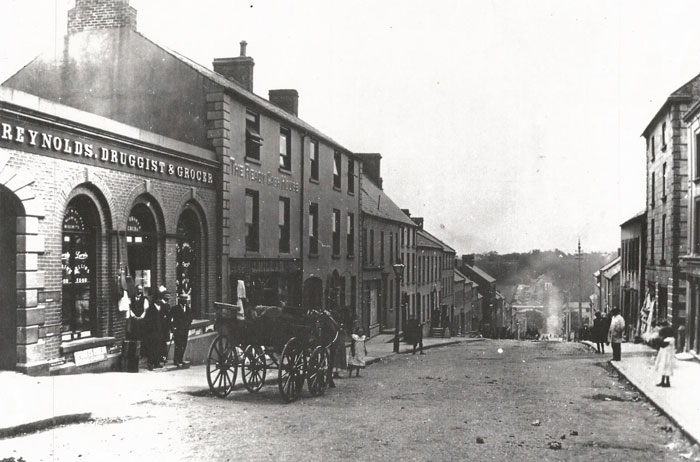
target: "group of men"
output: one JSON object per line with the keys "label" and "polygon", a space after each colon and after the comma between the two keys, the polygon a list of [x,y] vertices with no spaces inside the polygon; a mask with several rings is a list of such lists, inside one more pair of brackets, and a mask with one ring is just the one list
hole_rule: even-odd
{"label": "group of men", "polygon": [[188,334],[193,318],[188,297],[184,296],[178,297],[178,303],[172,307],[168,304],[170,295],[166,287],[159,286],[152,301],[145,295],[143,286],[139,285],[136,289],[136,295],[132,301],[127,322],[127,339],[141,342],[142,352],[147,358],[147,366],[149,370],[162,367],[166,363],[171,343],[175,344],[173,362],[178,368],[186,365],[183,359],[187,343]]}

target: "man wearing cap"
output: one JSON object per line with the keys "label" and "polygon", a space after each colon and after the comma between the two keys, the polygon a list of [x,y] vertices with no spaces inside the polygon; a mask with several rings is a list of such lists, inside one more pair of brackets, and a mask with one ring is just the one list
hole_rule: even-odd
{"label": "man wearing cap", "polygon": [[162,285],[158,287],[154,303],[147,308],[145,318],[145,324],[144,341],[147,345],[148,365],[149,370],[161,367],[163,358],[167,353],[167,345],[169,334],[169,324],[170,311],[168,303],[169,294],[166,288]]}
{"label": "man wearing cap", "polygon": [[193,319],[192,312],[189,302],[188,297],[181,294],[178,298],[178,304],[172,308],[173,341],[175,346],[173,361],[178,368],[186,365],[183,360],[184,354],[187,344],[189,330]]}

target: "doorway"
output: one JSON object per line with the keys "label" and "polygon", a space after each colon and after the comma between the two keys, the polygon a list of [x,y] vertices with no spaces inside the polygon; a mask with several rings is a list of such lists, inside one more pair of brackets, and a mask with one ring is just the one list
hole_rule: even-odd
{"label": "doorway", "polygon": [[127,222],[126,245],[129,271],[133,278],[135,284],[143,286],[145,294],[152,296],[155,292],[153,288],[157,285],[157,233],[156,220],[154,214],[147,203],[137,203],[132,209]]}
{"label": "doorway", "polygon": [[185,209],[178,220],[176,251],[177,276],[176,281],[178,297],[182,297],[190,306],[196,318],[200,318],[202,313],[201,308],[201,275],[199,259],[201,254],[202,243],[200,219],[192,209]]}
{"label": "doorway", "polygon": [[17,303],[16,274],[16,236],[17,216],[24,214],[21,203],[14,194],[0,186],[0,260],[4,262],[0,266],[0,370],[14,370],[17,362],[16,347]]}

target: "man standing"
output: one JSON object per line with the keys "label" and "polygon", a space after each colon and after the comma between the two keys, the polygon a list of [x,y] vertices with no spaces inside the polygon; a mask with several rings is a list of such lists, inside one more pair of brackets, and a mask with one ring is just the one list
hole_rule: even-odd
{"label": "man standing", "polygon": [[609,332],[609,337],[613,352],[613,361],[621,361],[621,343],[623,339],[623,334],[625,326],[624,318],[620,314],[619,309],[615,308],[610,312],[611,318]]}
{"label": "man standing", "polygon": [[169,316],[170,316],[168,303],[169,294],[167,290],[163,285],[158,287],[155,301],[146,311],[144,322],[144,341],[147,346],[148,364],[148,369],[158,368],[162,366],[163,357],[167,354],[167,345],[169,334]]}
{"label": "man standing", "polygon": [[178,303],[172,310],[173,340],[175,346],[173,363],[179,368],[185,366],[183,359],[187,344],[189,330],[193,319],[192,312],[187,296],[179,296]]}
{"label": "man standing", "polygon": [[127,318],[127,340],[142,340],[142,333],[143,329],[142,325],[145,314],[150,304],[148,299],[144,293],[144,289],[142,285],[138,285],[136,288],[137,292],[131,304],[130,311]]}
{"label": "man standing", "polygon": [[416,351],[416,347],[419,346],[419,351],[422,356],[424,354],[423,349],[423,345],[422,324],[416,317],[412,317],[406,321],[405,329],[406,331],[404,335],[406,343],[412,344],[413,348],[413,354],[415,355]]}

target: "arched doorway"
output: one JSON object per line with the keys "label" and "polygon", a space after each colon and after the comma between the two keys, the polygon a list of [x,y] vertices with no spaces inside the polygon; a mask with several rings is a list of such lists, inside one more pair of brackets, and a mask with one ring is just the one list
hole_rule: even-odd
{"label": "arched doorway", "polygon": [[200,257],[203,253],[202,225],[198,215],[188,204],[180,216],[177,226],[176,260],[177,268],[177,276],[176,283],[178,296],[186,298],[192,309],[195,317],[202,317],[201,295],[202,279]]}
{"label": "arched doorway", "polygon": [[157,218],[160,214],[153,202],[142,196],[136,202],[131,211],[127,220],[126,242],[128,267],[136,285],[143,285],[145,294],[154,295],[154,289],[158,284],[158,232],[159,228]]}
{"label": "arched doorway", "polygon": [[0,187],[0,259],[1,263],[0,268],[0,370],[8,370],[15,369],[17,360],[16,351],[17,300],[16,277],[16,256],[17,250],[16,237],[17,217],[23,215],[24,211],[21,203],[13,193],[3,187]]}
{"label": "arched doorway", "polygon": [[303,309],[321,309],[323,306],[323,284],[321,279],[317,277],[310,277],[303,283]]}
{"label": "arched doorway", "polygon": [[97,238],[100,234],[100,223],[97,207],[91,198],[85,195],[78,195],[69,201],[62,222],[62,251],[61,255],[62,271],[62,339],[68,341],[97,335],[97,325],[96,268]]}

